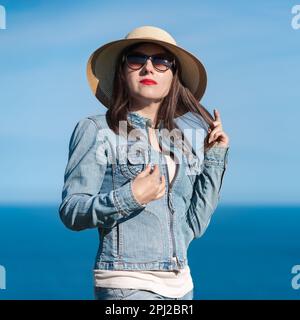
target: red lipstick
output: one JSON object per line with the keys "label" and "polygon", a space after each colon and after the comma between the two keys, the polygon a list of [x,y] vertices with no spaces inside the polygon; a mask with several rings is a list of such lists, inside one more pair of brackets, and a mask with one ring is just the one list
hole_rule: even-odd
{"label": "red lipstick", "polygon": [[151,79],[144,79],[139,82],[146,85],[153,85],[157,84],[157,82]]}

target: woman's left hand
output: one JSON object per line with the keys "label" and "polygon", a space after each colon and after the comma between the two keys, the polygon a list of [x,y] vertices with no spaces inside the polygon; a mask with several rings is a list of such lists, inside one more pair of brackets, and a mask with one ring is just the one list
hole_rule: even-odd
{"label": "woman's left hand", "polygon": [[215,119],[210,126],[208,130],[207,143],[207,148],[209,148],[216,144],[216,146],[221,147],[228,147],[229,143],[229,138],[227,134],[223,131],[221,119],[219,111],[216,109],[214,109],[214,113]]}

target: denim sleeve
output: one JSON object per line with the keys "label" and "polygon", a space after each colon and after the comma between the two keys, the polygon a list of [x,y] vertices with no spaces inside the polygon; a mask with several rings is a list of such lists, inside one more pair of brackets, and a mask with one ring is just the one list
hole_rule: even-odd
{"label": "denim sleeve", "polygon": [[133,194],[132,189],[131,180],[122,186],[104,193],[100,193],[101,186],[103,182],[107,166],[107,156],[101,152],[101,161],[97,161],[97,149],[100,142],[97,138],[98,128],[92,119],[84,118],[77,123],[71,137],[69,144],[69,154],[64,176],[64,184],[62,194],[62,201],[59,207],[59,214],[61,219],[65,226],[72,230],[78,231],[89,228],[100,227],[113,227],[121,218],[126,217],[138,209],[143,209],[146,205],[138,203]]}
{"label": "denim sleeve", "polygon": [[228,159],[229,146],[225,147],[219,147],[215,146],[207,150],[204,155],[202,174],[197,175],[194,185],[194,189],[189,208],[186,214],[187,222],[193,230],[196,239],[203,235],[210,222],[211,217],[217,206],[220,196],[220,191],[223,181],[223,177],[227,167]]}

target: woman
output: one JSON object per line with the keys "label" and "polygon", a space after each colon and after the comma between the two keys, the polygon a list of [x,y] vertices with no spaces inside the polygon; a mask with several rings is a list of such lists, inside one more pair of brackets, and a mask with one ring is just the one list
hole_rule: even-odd
{"label": "woman", "polygon": [[[187,258],[187,250],[191,241],[202,236],[218,203],[222,182],[228,159],[229,138],[223,130],[219,112],[214,109],[214,118],[199,102],[206,88],[206,72],[201,62],[189,52],[178,46],[170,34],[158,27],[144,26],[133,30],[123,39],[106,44],[95,51],[88,61],[87,73],[90,86],[97,98],[108,109],[105,115],[93,115],[80,120],[77,124],[70,139],[69,152],[59,213],[64,224],[72,230],[83,230],[89,228],[98,228],[100,241],[94,268],[95,298],[105,300],[112,299],[172,299],[193,300],[193,284]],[[191,128],[203,145],[194,142],[187,132]]]}

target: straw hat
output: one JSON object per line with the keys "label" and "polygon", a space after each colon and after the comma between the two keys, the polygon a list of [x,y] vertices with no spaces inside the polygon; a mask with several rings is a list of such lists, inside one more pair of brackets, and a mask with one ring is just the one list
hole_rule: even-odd
{"label": "straw hat", "polygon": [[161,45],[175,55],[180,65],[180,69],[181,79],[183,83],[193,94],[198,101],[200,101],[205,91],[207,83],[207,78],[206,71],[202,63],[191,53],[177,45],[175,39],[167,32],[160,28],[152,26],[141,26],[129,32],[124,39],[113,41],[103,45],[94,51],[89,58],[87,65],[87,75],[88,81],[93,93],[102,104],[107,108],[109,108],[111,100],[116,63],[120,53],[130,45],[141,42],[148,42]]}

